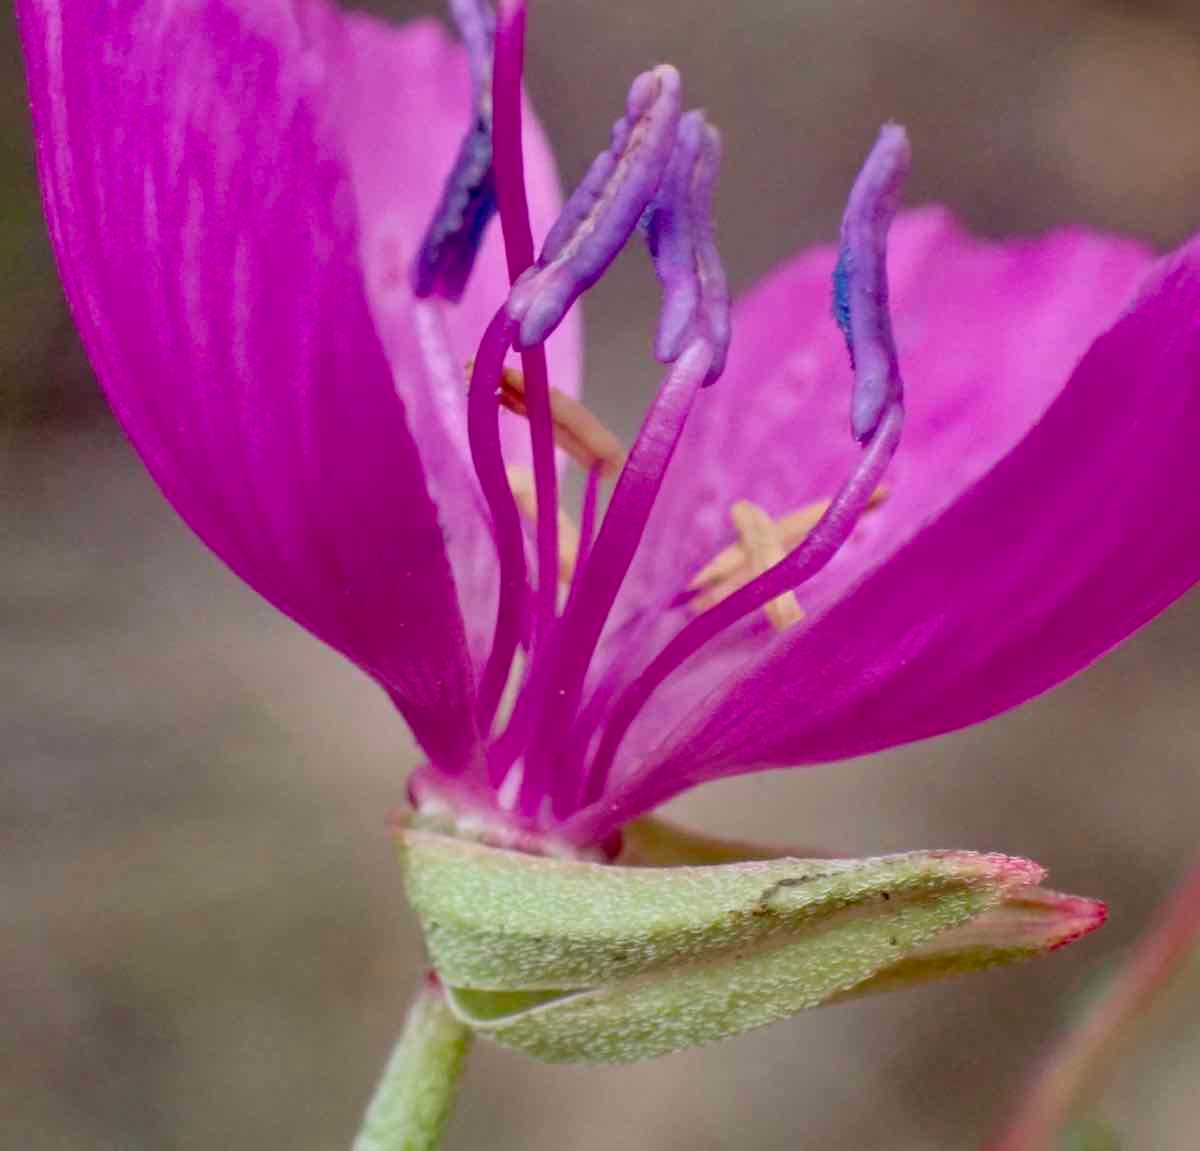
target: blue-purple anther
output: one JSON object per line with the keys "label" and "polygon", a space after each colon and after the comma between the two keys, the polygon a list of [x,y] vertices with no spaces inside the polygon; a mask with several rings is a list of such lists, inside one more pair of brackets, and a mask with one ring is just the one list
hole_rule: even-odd
{"label": "blue-purple anther", "polygon": [[473,119],[462,142],[453,168],[444,185],[442,196],[429,225],[411,271],[412,288],[419,299],[436,295],[454,302],[462,297],[487,227],[497,210],[493,168],[491,86],[495,16],[487,0],[451,0],[450,7],[467,51],[472,84]]}
{"label": "blue-purple anther", "polygon": [[890,316],[886,256],[887,233],[898,209],[900,191],[910,168],[911,150],[905,130],[897,124],[884,125],[851,190],[842,224],[840,254],[834,274],[834,316],[846,339],[855,375],[851,406],[851,427],[855,440],[863,444],[873,438],[888,408],[902,399],[903,390]]}
{"label": "blue-purple anther", "polygon": [[712,359],[704,384],[711,384],[723,372],[730,338],[730,304],[726,279],[716,248],[712,222],[712,201],[720,158],[720,139],[717,130],[707,123],[702,112],[693,109],[681,118],[674,149],[657,193],[642,222],[651,256],[664,292],[655,350],[656,357],[663,362],[675,362],[692,340],[701,339],[710,347]]}
{"label": "blue-purple anther", "polygon": [[549,233],[537,261],[515,283],[506,310],[518,326],[515,345],[519,350],[540,344],[555,329],[577,297],[597,281],[623,247],[658,188],[674,147],[681,108],[681,84],[678,72],[668,64],[639,75],[630,88],[625,115],[614,125],[610,147],[598,156]]}

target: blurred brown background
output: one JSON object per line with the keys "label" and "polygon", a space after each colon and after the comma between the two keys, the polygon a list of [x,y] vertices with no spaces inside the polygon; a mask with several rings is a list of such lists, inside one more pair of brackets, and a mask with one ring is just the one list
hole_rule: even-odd
{"label": "blurred brown background", "polygon": [[[0,1146],[27,1148],[344,1148],[395,1032],[422,959],[402,901],[383,817],[401,797],[412,750],[401,723],[373,686],[259,602],[194,541],[159,498],[98,401],[60,298],[34,188],[20,62],[10,15],[3,26],[0,120],[0,1067]],[[476,1051],[448,1146],[452,1148],[756,1149],[973,1148],[1003,1113],[1031,1061],[1139,929],[1195,847],[1200,789],[1200,597],[1194,596],[1093,670],[1044,699],[978,729],[864,762],[734,781],[691,796],[676,808],[689,821],[736,833],[865,853],[932,845],[1028,853],[1051,867],[1055,884],[1109,899],[1113,921],[1100,936],[1041,965],[811,1014],[739,1040],[627,1070],[549,1069],[492,1048]],[[852,171],[881,119],[905,120],[918,150],[911,199],[941,198],[984,233],[1036,230],[1071,220],[1141,233],[1166,246],[1200,227],[1200,5],[1046,0],[691,0],[533,0],[530,80],[570,181],[602,141],[633,70],[669,56],[727,136],[719,206],[722,249],[736,284],[746,285],[789,249],[832,235]],[[1200,981],[1161,1013],[1104,1101],[1128,1148],[1179,1151],[1200,1146]],[[630,261],[595,294],[588,313],[592,402],[628,433],[650,388],[651,277]]]}

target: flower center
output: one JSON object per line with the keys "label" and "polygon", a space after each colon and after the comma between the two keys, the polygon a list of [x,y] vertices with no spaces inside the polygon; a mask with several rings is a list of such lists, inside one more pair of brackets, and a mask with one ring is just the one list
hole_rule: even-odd
{"label": "flower center", "polygon": [[[601,798],[625,734],[661,682],[718,635],[760,610],[780,632],[800,625],[804,617],[795,591],[838,554],[859,520],[884,499],[880,481],[897,447],[903,422],[902,389],[888,310],[885,241],[908,163],[908,142],[899,128],[885,128],[853,188],[844,219],[833,301],[855,371],[850,430],[865,451],[833,498],[775,519],[752,501],[738,500],[729,511],[738,539],[696,574],[683,598],[664,593],[661,604],[690,606],[673,638],[639,669],[636,643],[611,662],[597,683],[587,682],[598,646],[693,408],[723,371],[730,337],[729,299],[711,228],[711,206],[720,150],[718,135],[699,112],[682,113],[680,76],[665,64],[636,78],[611,140],[568,200],[535,262],[523,179],[520,124],[524,13],[522,0],[504,0],[496,17],[490,103],[492,168],[481,185],[494,186],[513,288],[487,329],[469,371],[468,428],[472,459],[492,520],[501,576],[493,646],[479,681],[477,712],[481,728],[491,734],[486,777],[496,805],[520,826],[547,827]],[[599,279],[640,224],[664,295],[654,352],[668,369],[629,453],[583,404],[549,386],[542,346],[577,298]],[[579,527],[558,507],[556,445],[587,473]],[[497,416],[502,408],[529,418],[533,469],[504,460]],[[501,730],[495,730],[499,703],[519,651],[524,651],[515,703]],[[525,526],[532,526],[537,562],[532,579],[526,557]],[[606,512],[598,516],[600,480],[616,481]],[[510,350],[521,352],[523,372],[504,364]],[[479,238],[464,222],[468,249]]]}

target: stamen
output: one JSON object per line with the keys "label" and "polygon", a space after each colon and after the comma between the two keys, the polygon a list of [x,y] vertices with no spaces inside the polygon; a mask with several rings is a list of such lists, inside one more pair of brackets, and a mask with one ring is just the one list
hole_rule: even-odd
{"label": "stamen", "polygon": [[492,49],[495,21],[487,0],[450,0],[451,11],[466,47],[472,82],[473,120],[464,137],[455,162],[411,270],[412,288],[418,299],[436,295],[455,303],[463,294],[488,225],[497,209],[492,160],[492,110],[491,91]]}
{"label": "stamen", "polygon": [[[548,391],[554,442],[587,472],[598,467],[601,479],[614,480],[625,462],[625,451],[616,436],[581,402],[551,386]],[[528,414],[525,381],[522,372],[507,366],[502,376],[498,396],[499,405],[522,418]]]}
{"label": "stamen", "polygon": [[870,504],[899,443],[903,420],[902,388],[888,307],[885,242],[909,163],[909,145],[902,127],[886,125],[852,189],[843,227],[843,249],[834,278],[834,314],[846,334],[855,368],[851,423],[853,434],[867,448],[853,472],[805,539],[781,561],[684,626],[617,699],[603,731],[581,792],[582,804],[593,802],[601,795],[619,747],[635,718],[660,684],[697,650],[747,615],[812,578],[832,560]]}
{"label": "stamen", "polygon": [[[558,512],[558,581],[564,585],[569,585],[573,577],[579,554],[580,542],[579,530],[569,515],[561,507]],[[538,506],[533,473],[528,467],[514,465],[507,468],[507,477],[519,510],[531,524],[537,525]]]}
{"label": "stamen", "polygon": [[541,343],[558,324],[576,298],[598,280],[626,242],[658,186],[672,150],[680,113],[680,79],[677,71],[667,64],[637,77],[630,89],[624,117],[615,123],[610,148],[599,155],[571,197],[547,237],[538,261],[516,282],[506,307],[518,325],[517,348],[527,348]]}
{"label": "stamen", "polygon": [[[689,582],[688,591],[696,594],[687,600],[688,607],[698,614],[720,602],[762,572],[766,568],[755,569],[747,553],[744,540],[738,540],[720,552]],[[782,546],[780,558],[803,541],[829,508],[831,501],[818,501],[787,514],[775,522]],[[867,506],[868,512],[879,506],[886,497],[886,488],[880,486],[871,496]]]}
{"label": "stamen", "polygon": [[886,265],[886,236],[898,209],[900,191],[910,167],[911,150],[905,130],[897,124],[884,125],[852,188],[843,219],[839,258],[834,274],[834,316],[845,337],[855,375],[851,406],[851,429],[856,442],[867,443],[875,433],[888,406],[902,400],[902,386],[889,309],[889,292]]}
{"label": "stamen", "polygon": [[[786,552],[779,527],[762,507],[749,501],[738,501],[731,507],[731,517],[738,532],[753,575],[761,575],[783,559]],[[789,590],[765,604],[763,610],[771,624],[780,632],[803,619],[803,613],[793,591]]]}
{"label": "stamen", "polygon": [[702,113],[693,109],[680,120],[675,147],[656,198],[642,220],[646,239],[663,291],[663,303],[654,354],[663,362],[673,362],[690,340],[700,338],[711,344],[713,361],[706,384],[711,384],[723,371],[730,337],[729,298],[724,272],[716,251],[712,222],[712,201],[720,154],[720,139],[716,129],[706,123]]}
{"label": "stamen", "polygon": [[[832,501],[818,501],[784,516],[778,521],[785,548],[790,550],[802,542],[817,525],[830,507]],[[887,497],[888,492],[886,486],[879,486],[870,494],[865,510],[869,512],[880,506]]]}
{"label": "stamen", "polygon": [[521,92],[524,58],[525,0],[500,0],[496,22],[494,67],[492,73],[493,141],[496,158],[496,187],[510,281],[514,282],[534,260],[532,234],[524,176],[523,148],[521,122]]}
{"label": "stamen", "polygon": [[862,459],[813,530],[799,546],[775,566],[735,592],[703,614],[690,620],[623,692],[613,708],[589,770],[583,803],[591,802],[601,794],[617,750],[634,719],[663,680],[705,644],[749,614],[762,608],[767,602],[813,578],[838,553],[865,510],[898,445],[904,412],[898,401],[889,407]]}
{"label": "stamen", "polygon": [[[714,331],[706,321],[709,309],[716,313],[729,304],[724,294],[712,295],[696,267],[696,254],[710,232],[684,237],[675,232],[706,224],[719,153],[715,138],[699,114],[691,114],[671,149],[671,180],[655,190],[658,199],[651,215],[662,212],[670,227],[650,230],[670,238],[671,268],[658,268],[659,277],[672,293],[677,287],[696,303],[683,330],[687,338],[680,348],[670,347],[675,364],[647,414],[628,461],[619,478],[609,510],[563,616],[557,650],[557,666],[547,680],[555,690],[548,696],[527,759],[520,805],[525,814],[534,814],[534,807],[557,765],[554,792],[560,805],[566,795],[573,801],[583,782],[577,760],[560,756],[581,702],[585,677],[606,621],[642,537],[665,474],[700,388],[714,380],[714,361],[725,354],[719,331],[728,331],[728,319],[718,317]],[[564,242],[563,252],[578,242],[580,252],[586,246],[590,215]],[[631,93],[631,108],[647,105],[648,95],[638,93],[641,78]],[[679,263],[680,253],[691,254],[691,273]],[[660,256],[652,244],[656,267]],[[710,256],[719,272],[714,249]],[[629,191],[618,187],[615,197]]]}
{"label": "stamen", "polygon": [[512,324],[502,309],[486,329],[475,359],[468,399],[468,434],[472,458],[480,485],[492,516],[500,573],[498,604],[492,648],[480,679],[477,701],[477,714],[481,732],[489,733],[510,672],[514,656],[521,639],[527,581],[524,541],[519,514],[505,471],[497,414],[496,388],[510,344]]}
{"label": "stamen", "polygon": [[585,560],[593,542],[598,511],[599,483],[601,476],[601,467],[597,464],[589,470],[584,491],[580,522],[580,551],[576,570]]}
{"label": "stamen", "polygon": [[530,815],[534,792],[545,787],[554,760],[580,703],[583,682],[609,611],[644,532],[645,525],[693,403],[711,362],[707,346],[697,340],[680,356],[651,407],[616,486],[608,512],[562,621],[556,672],[546,680],[554,685],[526,758],[522,811]]}
{"label": "stamen", "polygon": [[[521,99],[524,56],[525,0],[501,0],[495,36],[495,54],[492,72],[493,140],[496,189],[510,283],[515,281],[533,262],[533,240],[524,172]],[[549,576],[559,551],[556,510],[558,506],[557,473],[554,458],[552,416],[545,349],[540,346],[527,349],[521,358],[528,383],[526,405],[528,412],[537,501],[543,512],[537,525],[538,586],[534,620],[536,637],[539,642],[550,631],[557,612],[557,584]]]}

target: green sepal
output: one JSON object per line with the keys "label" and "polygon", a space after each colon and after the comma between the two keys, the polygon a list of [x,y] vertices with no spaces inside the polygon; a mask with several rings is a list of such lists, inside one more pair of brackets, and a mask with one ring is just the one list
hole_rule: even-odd
{"label": "green sepal", "polygon": [[883,942],[866,969],[855,968],[855,983],[898,954],[979,914],[1009,890],[1040,881],[1042,869],[1024,860],[962,852],[920,852],[861,860],[779,858],[718,865],[659,868],[618,866],[526,855],[410,828],[399,836],[408,899],[421,921],[433,963],[446,985],[477,990],[588,990],[629,978],[772,951],[802,936],[809,949],[820,950],[830,933],[845,941],[829,944],[835,952],[862,946],[863,923]]}
{"label": "green sepal", "polygon": [[715,952],[669,968],[646,971],[587,990],[553,994],[544,992],[531,1001],[508,1001],[506,1012],[495,998],[514,994],[450,988],[449,1002],[464,1023],[492,1039],[546,1061],[627,1062],[679,1050],[746,1031],[821,1004],[855,987],[898,956],[984,909],[994,899],[990,892],[959,886],[914,899],[892,897],[896,906],[872,906],[860,901],[822,900],[828,910],[803,927]]}
{"label": "green sepal", "polygon": [[686,865],[707,865],[789,857],[826,858],[830,853],[819,851],[799,851],[709,835],[679,825],[657,816],[647,816],[627,824],[621,832],[622,843],[620,855],[616,862],[626,866],[651,867],[674,867]]}
{"label": "green sepal", "polygon": [[852,998],[911,987],[923,983],[974,973],[991,967],[1012,965],[1039,958],[1072,942],[1100,926],[1106,918],[1106,907],[1100,902],[1031,886],[1009,890],[999,902],[965,923],[940,934],[883,968],[839,998]]}
{"label": "green sepal", "polygon": [[[624,854],[615,865],[500,850],[413,825],[398,829],[407,894],[422,923],[433,962],[446,986],[447,1003],[461,1021],[477,1033],[546,1061],[626,1062],[671,1052],[748,1030],[818,1005],[1042,955],[1100,924],[1104,909],[1091,901],[1040,890],[1043,869],[1026,860],[964,852],[919,852],[858,860],[774,857],[765,849],[698,836],[653,819],[627,829]],[[751,852],[759,858],[720,863]]]}

